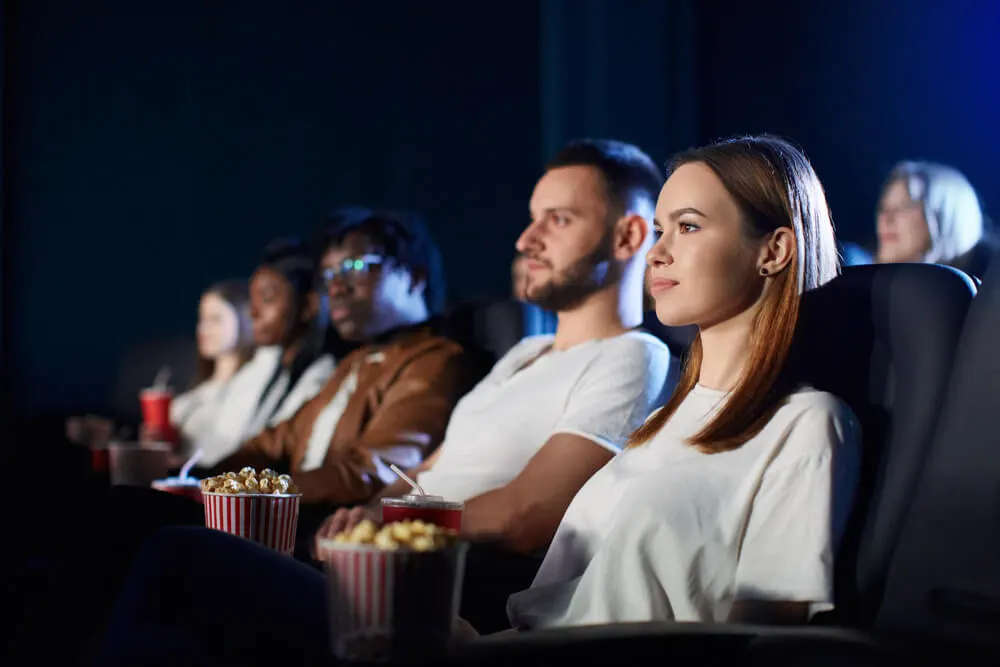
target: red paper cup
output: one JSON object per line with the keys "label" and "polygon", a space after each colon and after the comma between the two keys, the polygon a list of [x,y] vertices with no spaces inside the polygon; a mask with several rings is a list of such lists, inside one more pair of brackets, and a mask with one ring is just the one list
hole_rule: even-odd
{"label": "red paper cup", "polygon": [[103,446],[95,446],[91,448],[91,467],[93,472],[98,473],[107,473],[109,470],[109,451],[107,445]]}
{"label": "red paper cup", "polygon": [[382,500],[382,515],[383,523],[399,522],[407,519],[412,520],[418,520],[456,531],[460,531],[462,514],[464,507],[464,503],[447,501],[438,496],[422,496],[413,494],[397,498],[387,498]]}
{"label": "red paper cup", "polygon": [[144,424],[151,429],[164,429],[170,425],[169,413],[174,391],[167,389],[158,389],[148,388],[139,392]]}
{"label": "red paper cup", "polygon": [[467,546],[463,543],[434,551],[418,552],[408,550],[384,551],[372,546],[340,543],[327,539],[319,543],[328,573],[328,599],[330,630],[333,653],[340,659],[367,662],[410,662],[440,658],[446,654],[450,644],[454,620],[458,612]]}
{"label": "red paper cup", "polygon": [[140,391],[140,401],[143,417],[143,425],[145,433],[152,439],[160,439],[172,443],[176,442],[176,432],[170,421],[170,408],[173,397],[173,391],[169,389],[156,389],[151,388]]}
{"label": "red paper cup", "polygon": [[155,480],[152,483],[152,488],[170,493],[187,497],[198,502],[203,502],[202,494],[199,482],[191,478],[184,480],[174,477]]}
{"label": "red paper cup", "polygon": [[202,492],[206,526],[241,537],[288,555],[294,553],[301,494],[226,494]]}

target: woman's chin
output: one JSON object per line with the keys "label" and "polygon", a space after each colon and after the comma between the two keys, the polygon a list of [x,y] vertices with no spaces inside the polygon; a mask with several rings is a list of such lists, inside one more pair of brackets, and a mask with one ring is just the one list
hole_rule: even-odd
{"label": "woman's chin", "polygon": [[696,324],[691,317],[685,315],[674,310],[661,307],[657,307],[655,311],[657,319],[663,326],[670,327],[682,327]]}

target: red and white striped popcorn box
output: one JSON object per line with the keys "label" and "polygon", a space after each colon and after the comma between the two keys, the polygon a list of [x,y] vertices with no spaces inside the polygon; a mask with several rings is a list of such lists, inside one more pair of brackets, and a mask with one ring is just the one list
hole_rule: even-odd
{"label": "red and white striped popcorn box", "polygon": [[370,545],[360,545],[323,540],[319,546],[328,572],[328,606],[332,648],[337,658],[367,662],[390,662],[441,657],[447,652],[460,599],[467,544],[463,543],[431,551],[386,551]]}
{"label": "red and white striped popcorn box", "polygon": [[248,539],[264,546],[288,555],[294,552],[301,494],[221,494],[202,491],[205,510],[205,522],[207,527],[215,529]]}

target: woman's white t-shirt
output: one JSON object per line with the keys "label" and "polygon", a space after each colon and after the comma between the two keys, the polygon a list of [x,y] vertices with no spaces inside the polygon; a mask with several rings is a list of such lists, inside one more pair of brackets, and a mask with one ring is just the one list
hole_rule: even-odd
{"label": "woman's white t-shirt", "polygon": [[244,364],[230,380],[212,391],[190,397],[202,399],[197,403],[182,396],[176,397],[171,407],[171,421],[180,430],[186,450],[203,449],[201,465],[211,467],[239,449],[246,441],[258,434],[265,428],[289,419],[307,402],[318,394],[334,370],[335,363],[331,355],[322,355],[309,366],[287,393],[289,379],[287,370],[281,370],[277,379],[268,389],[268,384],[281,365],[282,348],[274,346],[258,348],[251,360]]}
{"label": "woman's white t-shirt", "polygon": [[170,405],[170,422],[177,429],[182,445],[182,453],[187,454],[191,444],[201,435],[213,427],[213,422],[217,418],[219,405],[232,378],[222,382],[210,379],[190,390],[174,397]]}
{"label": "woman's white t-shirt", "polygon": [[833,601],[833,552],[849,512],[860,464],[860,429],[848,406],[832,395],[806,387],[792,394],[761,431],[736,451],[705,455],[685,442],[710,420],[728,394],[696,385],[661,431],[648,443],[623,451],[588,481],[569,506],[531,589],[511,596],[507,609],[514,627],[544,627],[638,621],[725,622],[734,600],[808,602],[814,609],[829,608]]}

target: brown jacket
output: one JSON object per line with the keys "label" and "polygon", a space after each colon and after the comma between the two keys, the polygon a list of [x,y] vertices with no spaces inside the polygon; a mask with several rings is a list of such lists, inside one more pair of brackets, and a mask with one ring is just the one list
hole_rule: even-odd
{"label": "brown jacket", "polygon": [[[468,360],[462,348],[454,342],[434,335],[427,326],[403,333],[385,344],[363,346],[344,358],[318,395],[300,408],[291,419],[266,430],[244,445],[242,449],[221,464],[227,470],[235,470],[247,465],[266,467],[277,461],[286,461],[302,493],[304,502],[346,504],[366,501],[383,486],[374,469],[373,454],[401,446],[417,446],[425,457],[442,441],[453,407],[471,385]],[[357,385],[336,425],[323,465],[306,473],[300,470],[314,423],[356,365],[358,369]]]}

